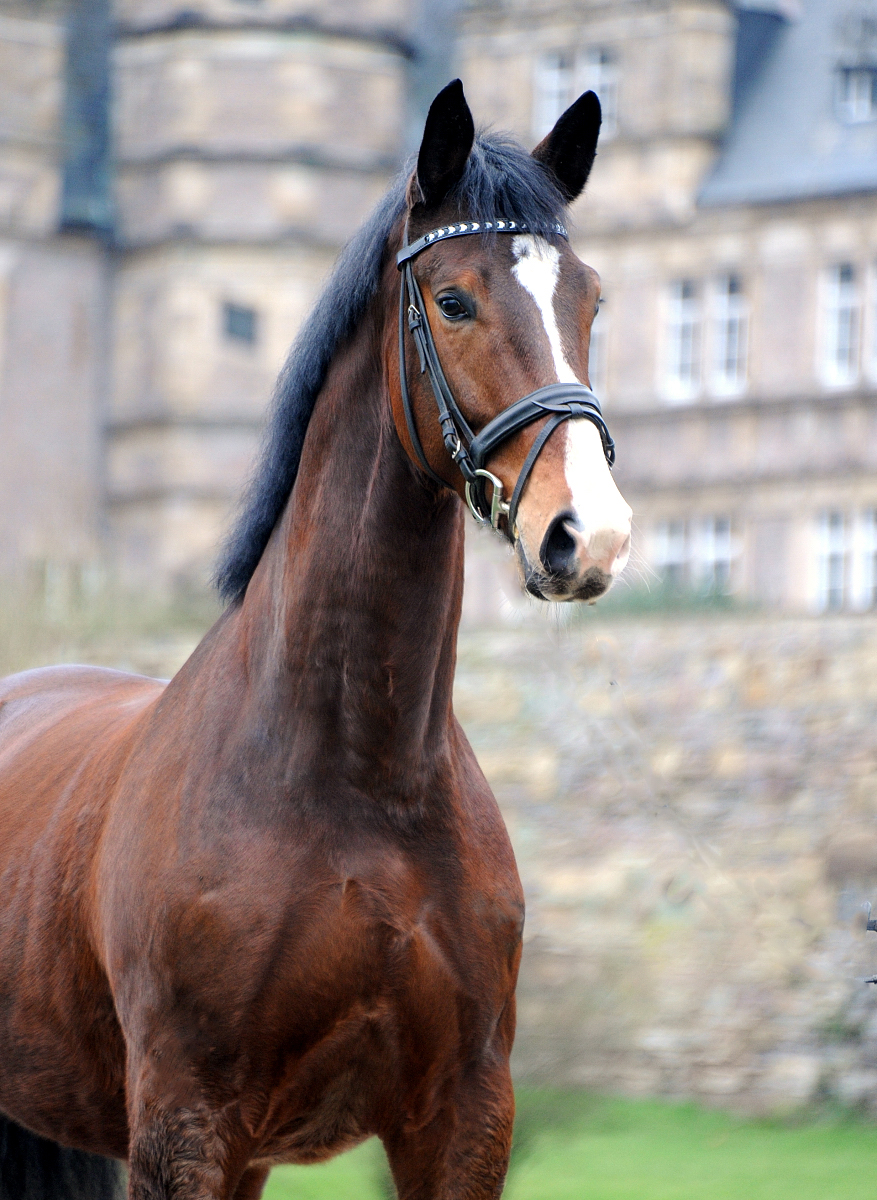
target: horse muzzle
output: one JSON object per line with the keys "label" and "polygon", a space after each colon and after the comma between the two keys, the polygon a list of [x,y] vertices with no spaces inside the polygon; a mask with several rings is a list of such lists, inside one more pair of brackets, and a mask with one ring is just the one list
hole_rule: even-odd
{"label": "horse muzzle", "polygon": [[574,513],[568,511],[560,514],[551,521],[541,543],[538,562],[532,564],[528,558],[523,539],[517,539],[516,550],[526,590],[537,598],[553,602],[593,601],[607,592],[626,564],[630,553],[630,521],[620,514],[617,523],[588,532]]}

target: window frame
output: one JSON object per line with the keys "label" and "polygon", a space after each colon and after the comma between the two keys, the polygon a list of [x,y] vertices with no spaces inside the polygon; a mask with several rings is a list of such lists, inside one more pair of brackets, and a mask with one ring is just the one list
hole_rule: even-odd
{"label": "window frame", "polygon": [[594,90],[600,99],[603,116],[601,135],[602,141],[611,140],[618,132],[618,101],[620,86],[620,69],[617,48],[602,44],[545,50],[537,54],[533,61],[533,89],[531,109],[531,134],[538,142],[551,130],[559,117],[586,90]]}
{"label": "window frame", "polygon": [[221,316],[220,325],[223,344],[253,350],[259,343],[259,310],[254,306],[223,298],[220,310]]}
{"label": "window frame", "polygon": [[[821,285],[819,355],[818,373],[824,386],[831,389],[843,389],[855,387],[861,380],[862,354],[862,308],[861,269],[857,263],[846,259],[823,269]],[[846,370],[841,365],[841,351],[843,346],[842,317],[844,313],[850,314],[847,333]],[[851,277],[845,280],[842,276],[848,269]]]}
{"label": "window frame", "polygon": [[664,587],[678,591],[688,590],[706,595],[733,595],[738,586],[740,547],[735,531],[734,519],[728,514],[721,513],[687,518],[668,518],[660,521],[654,526],[652,538],[652,561]]}
{"label": "window frame", "polygon": [[[672,281],[665,288],[665,316],[663,331],[662,389],[665,400],[671,404],[686,404],[695,402],[703,393],[703,354],[704,328],[703,281],[687,275]],[[686,379],[682,368],[686,363],[688,368]],[[684,295],[686,288],[691,288],[690,295]],[[687,340],[688,346],[687,354],[684,345]]]}
{"label": "window frame", "polygon": [[[749,337],[751,308],[741,276],[735,271],[730,270],[711,277],[709,295],[709,391],[711,396],[718,399],[733,399],[746,393],[748,384],[749,352]],[[729,330],[736,326],[736,358],[737,368],[733,375],[727,371]]]}
{"label": "window frame", "polygon": [[[857,66],[839,66],[836,71],[835,96],[835,107],[838,118],[843,124],[851,125],[864,124],[877,120],[877,65],[859,65]],[[854,81],[866,82],[865,88],[848,87]]]}
{"label": "window frame", "polygon": [[852,574],[853,524],[849,513],[839,508],[826,508],[817,515],[818,532],[817,583],[816,606],[819,611],[824,613],[841,612],[850,607]]}

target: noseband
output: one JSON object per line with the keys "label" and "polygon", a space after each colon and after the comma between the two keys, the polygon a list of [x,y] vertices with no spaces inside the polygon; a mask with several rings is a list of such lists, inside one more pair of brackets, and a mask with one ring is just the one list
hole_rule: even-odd
{"label": "noseband", "polygon": [[[513,541],[518,505],[528,478],[539,455],[556,427],[568,419],[587,419],[597,426],[608,465],[615,465],[615,448],[596,396],[590,389],[579,383],[554,383],[518,399],[492,419],[475,435],[455,399],[440,363],[420,290],[411,265],[414,258],[440,240],[481,233],[529,233],[529,227],[521,221],[505,219],[477,222],[462,222],[432,230],[409,246],[406,227],[404,246],[397,254],[397,265],[403,276],[400,289],[399,320],[399,355],[401,391],[408,433],[422,468],[436,483],[451,488],[428,464],[416,427],[407,379],[404,330],[406,318],[418,352],[421,374],[427,373],[438,409],[438,418],[445,446],[464,478],[467,504],[476,520],[500,530],[500,520],[505,517],[507,537]],[[487,460],[498,447],[522,429],[545,416],[549,418],[528,452],[509,501],[504,501],[502,481],[484,467]],[[566,229],[557,222],[551,232],[566,239]],[[491,501],[487,500],[486,483],[492,484]]]}

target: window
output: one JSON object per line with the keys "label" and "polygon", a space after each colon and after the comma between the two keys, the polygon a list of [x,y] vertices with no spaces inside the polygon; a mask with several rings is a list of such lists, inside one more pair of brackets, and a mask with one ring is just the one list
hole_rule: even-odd
{"label": "window", "polygon": [[859,372],[860,309],[856,268],[850,263],[842,263],[830,269],[826,277],[824,295],[823,379],[828,386],[841,386],[853,384],[857,381]]}
{"label": "window", "polygon": [[837,75],[837,108],[839,119],[848,124],[868,122],[877,119],[877,68],[873,67],[840,68]]}
{"label": "window", "polygon": [[860,513],[854,529],[854,545],[852,589],[854,607],[861,609],[869,609],[877,607],[877,509],[869,508]]}
{"label": "window", "polygon": [[674,282],[670,288],[668,307],[665,388],[666,397],[671,401],[682,402],[695,398],[700,389],[701,373],[701,312],[699,288],[695,281],[686,279]]}
{"label": "window", "polygon": [[673,404],[696,400],[704,391],[717,398],[740,396],[746,389],[749,330],[749,307],[740,276],[732,271],[704,283],[693,279],[678,280],[671,284],[667,297],[662,389],[665,398]]}
{"label": "window", "polygon": [[257,340],[258,315],[255,309],[228,302],[223,305],[222,316],[222,328],[226,340],[251,346],[255,344]]}
{"label": "window", "polygon": [[740,278],[735,273],[719,276],[714,282],[712,301],[713,318],[712,327],[712,367],[710,383],[712,393],[717,396],[727,396],[738,395],[745,390],[747,367],[748,333],[748,306]]}
{"label": "window", "polygon": [[591,327],[589,349],[588,374],[592,390],[602,399],[605,398],[607,374],[607,317],[605,309],[605,304],[601,303]]}
{"label": "window", "polygon": [[660,522],[656,530],[655,545],[655,566],[664,584],[676,591],[690,585],[690,559],[688,529],[687,522],[680,520]]}
{"label": "window", "polygon": [[727,594],[732,587],[732,572],[735,555],[731,522],[728,517],[709,517],[698,522],[695,535],[694,555],[696,582],[703,590],[714,593]]}
{"label": "window", "polygon": [[574,100],[574,56],[567,52],[545,53],[536,60],[532,130],[534,136],[541,140],[553,127],[558,118]]}
{"label": "window", "polygon": [[817,519],[817,608],[822,611],[856,610],[860,611],[877,609],[877,506],[853,511],[829,510],[820,513]]}
{"label": "window", "polygon": [[561,114],[585,91],[594,90],[600,99],[603,117],[601,137],[611,137],[617,130],[618,88],[618,75],[617,60],[612,52],[604,48],[594,47],[576,51],[565,50],[548,52],[536,58],[534,75],[534,98],[532,118],[532,130],[534,138],[541,139],[550,131]]}
{"label": "window", "polygon": [[689,521],[677,520],[663,521],[656,527],[655,546],[655,566],[665,584],[673,590],[694,589],[707,593],[728,594],[733,588],[735,563],[738,553],[730,518],[725,516],[709,516]]}
{"label": "window", "polygon": [[868,275],[868,303],[867,326],[863,329],[861,339],[867,372],[872,383],[877,383],[877,261],[871,263]]}
{"label": "window", "polygon": [[819,520],[819,548],[817,604],[822,611],[832,611],[842,609],[849,602],[850,550],[850,525],[845,514],[839,511],[828,511],[821,514]]}
{"label": "window", "polygon": [[575,88],[577,95],[589,90],[596,92],[601,104],[602,115],[601,138],[613,137],[617,130],[618,104],[618,70],[616,57],[608,49],[594,47],[584,51],[579,57],[578,72]]}

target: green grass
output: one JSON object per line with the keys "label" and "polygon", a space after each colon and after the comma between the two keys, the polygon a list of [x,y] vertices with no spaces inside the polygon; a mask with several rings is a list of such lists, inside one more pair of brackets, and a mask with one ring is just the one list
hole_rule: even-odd
{"label": "green grass", "polygon": [[386,1200],[390,1193],[385,1183],[386,1162],[381,1145],[373,1140],[324,1164],[303,1167],[285,1166],[273,1169],[262,1200]]}
{"label": "green grass", "polygon": [[[782,1121],[752,1121],[687,1105],[599,1098],[582,1094],[526,1089],[518,1092],[519,1120],[512,1166],[504,1200],[854,1200],[877,1194],[877,1126],[840,1114],[819,1114]],[[319,1167],[285,1167],[274,1170],[264,1200],[385,1200],[383,1154],[374,1142]]]}

